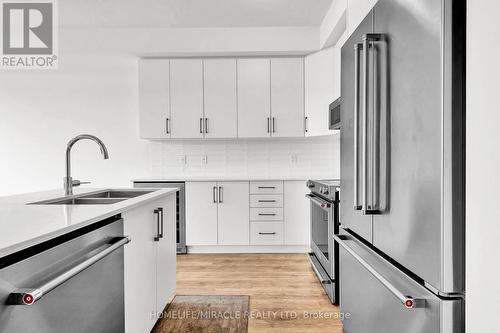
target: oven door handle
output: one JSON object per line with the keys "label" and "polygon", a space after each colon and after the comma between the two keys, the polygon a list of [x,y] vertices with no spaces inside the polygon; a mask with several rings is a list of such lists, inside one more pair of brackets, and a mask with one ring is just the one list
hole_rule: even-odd
{"label": "oven door handle", "polygon": [[117,237],[103,250],[63,272],[59,275],[40,286],[31,288],[21,288],[13,291],[9,296],[7,301],[9,305],[32,305],[46,294],[78,274],[92,265],[131,241],[128,237]]}
{"label": "oven door handle", "polygon": [[306,194],[305,196],[311,200],[311,202],[315,204],[325,211],[327,211],[328,212],[331,207],[331,203],[328,202],[318,197],[311,194]]}

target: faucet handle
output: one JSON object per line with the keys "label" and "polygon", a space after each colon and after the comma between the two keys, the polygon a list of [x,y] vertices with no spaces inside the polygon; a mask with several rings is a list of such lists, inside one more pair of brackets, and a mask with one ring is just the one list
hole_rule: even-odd
{"label": "faucet handle", "polygon": [[79,186],[83,184],[89,184],[92,182],[88,181],[72,180],[72,186],[74,187]]}

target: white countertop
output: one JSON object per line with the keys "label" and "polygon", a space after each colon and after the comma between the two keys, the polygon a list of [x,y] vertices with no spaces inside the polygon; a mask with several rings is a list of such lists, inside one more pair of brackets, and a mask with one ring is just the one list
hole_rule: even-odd
{"label": "white countertop", "polygon": [[[64,197],[63,189],[0,197],[0,258],[37,244],[99,221],[157,199],[177,192],[177,188],[156,189],[152,192],[113,204],[97,205],[29,205],[29,203]],[[75,195],[105,190],[107,189],[74,189]],[[120,190],[114,188],[111,190]]]}
{"label": "white countertop", "polygon": [[[176,176],[172,177],[153,177],[137,178],[130,180],[133,182],[173,182],[196,181],[305,181],[310,178],[288,177],[264,177],[242,176],[187,176],[179,177]],[[312,179],[334,179],[339,177],[315,177]]]}

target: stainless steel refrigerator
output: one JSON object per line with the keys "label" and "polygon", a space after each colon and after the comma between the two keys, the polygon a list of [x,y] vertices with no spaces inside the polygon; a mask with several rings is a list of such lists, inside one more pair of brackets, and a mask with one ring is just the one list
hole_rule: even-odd
{"label": "stainless steel refrigerator", "polygon": [[340,245],[340,308],[345,314],[344,333],[382,332],[455,333],[464,331],[465,283],[464,279],[465,129],[465,0],[380,0],[344,45],[342,49],[341,89],[342,97],[341,120],[341,174],[340,233],[334,237]]}

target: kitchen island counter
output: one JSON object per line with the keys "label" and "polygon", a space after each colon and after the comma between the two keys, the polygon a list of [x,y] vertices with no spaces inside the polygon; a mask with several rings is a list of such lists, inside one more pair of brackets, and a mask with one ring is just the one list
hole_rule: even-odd
{"label": "kitchen island counter", "polygon": [[[49,204],[32,204],[41,201],[64,197],[64,190],[54,190],[0,197],[0,259],[6,256],[89,225],[129,210],[162,197],[174,194],[179,190],[175,188],[157,189],[148,193],[112,204],[78,205]],[[109,190],[107,189],[81,189],[75,189],[74,196]]]}

